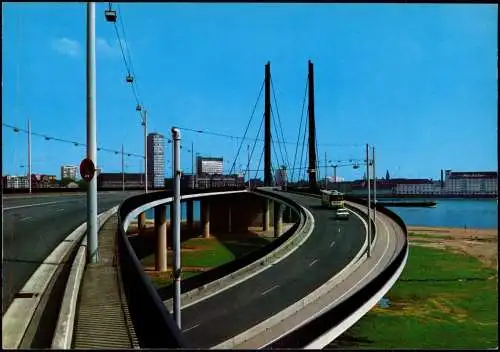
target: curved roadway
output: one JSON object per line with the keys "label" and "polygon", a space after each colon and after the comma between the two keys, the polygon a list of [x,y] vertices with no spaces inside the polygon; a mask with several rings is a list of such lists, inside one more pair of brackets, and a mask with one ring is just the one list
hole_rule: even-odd
{"label": "curved roadway", "polygon": [[[2,309],[4,313],[15,296],[33,273],[58,244],[66,238],[72,231],[86,220],[86,194],[81,194],[5,196],[3,198],[3,288]],[[120,203],[132,195],[141,192],[114,192],[98,193],[98,214]]]}
{"label": "curved roadway", "polygon": [[312,234],[295,252],[264,272],[196,304],[182,309],[182,328],[189,347],[198,348],[210,348],[248,329],[262,321],[276,314],[307,295],[344,268],[358,253],[366,239],[366,226],[358,216],[351,214],[349,220],[337,220],[334,216],[334,211],[321,207],[319,199],[311,196],[287,193],[286,196],[301,204],[313,214],[315,224]]}

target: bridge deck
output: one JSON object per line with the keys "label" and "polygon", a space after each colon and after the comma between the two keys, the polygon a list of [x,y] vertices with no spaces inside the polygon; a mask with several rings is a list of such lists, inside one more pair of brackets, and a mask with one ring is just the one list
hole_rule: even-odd
{"label": "bridge deck", "polygon": [[81,285],[74,328],[73,341],[73,349],[84,349],[97,348],[101,349],[128,348],[137,348],[138,344],[128,310],[126,299],[121,290],[117,269],[114,264],[115,244],[117,224],[117,215],[115,214],[106,222],[99,233],[99,244],[100,254],[99,263],[86,265]]}

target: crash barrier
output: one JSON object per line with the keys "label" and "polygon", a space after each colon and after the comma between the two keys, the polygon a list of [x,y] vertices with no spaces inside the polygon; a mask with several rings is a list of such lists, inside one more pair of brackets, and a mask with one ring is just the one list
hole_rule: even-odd
{"label": "crash barrier", "polygon": [[[284,348],[289,347],[302,348],[307,347],[319,337],[338,327],[347,320],[362,306],[380,291],[394,276],[405,262],[408,254],[408,235],[406,225],[400,217],[390,210],[377,204],[375,208],[380,212],[388,216],[400,226],[404,233],[405,237],[405,242],[400,252],[388,266],[385,270],[380,273],[372,280],[352,295],[337,305],[303,326],[266,346],[263,348]],[[344,199],[361,205],[365,205],[367,200],[345,195]],[[296,193],[313,193],[315,192],[300,191]],[[356,318],[349,326],[352,326],[356,322]],[[294,188],[288,191],[295,192]],[[345,325],[342,330],[345,331]]]}

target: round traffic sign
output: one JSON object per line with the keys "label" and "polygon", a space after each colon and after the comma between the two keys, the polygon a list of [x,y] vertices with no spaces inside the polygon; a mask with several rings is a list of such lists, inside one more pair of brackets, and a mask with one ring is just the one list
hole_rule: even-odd
{"label": "round traffic sign", "polygon": [[85,181],[89,182],[94,177],[95,171],[95,166],[92,160],[87,158],[83,159],[80,165],[80,172],[81,176]]}

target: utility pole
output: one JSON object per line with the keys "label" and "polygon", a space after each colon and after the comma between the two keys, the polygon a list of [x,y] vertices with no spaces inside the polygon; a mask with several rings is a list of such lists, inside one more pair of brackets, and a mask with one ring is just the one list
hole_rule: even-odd
{"label": "utility pole", "polygon": [[[95,57],[95,3],[90,1],[87,5],[87,60],[86,64],[87,84],[87,157],[97,166],[96,139],[96,85],[95,80],[96,76]],[[87,246],[88,256],[90,263],[98,263],[97,210],[97,180],[94,176],[89,182],[87,193]]]}
{"label": "utility pole", "polygon": [[337,183],[337,179],[336,174],[337,165],[335,165],[333,166],[334,172],[334,183]]}
{"label": "utility pole", "polygon": [[247,164],[248,184],[248,189],[251,190],[251,185],[250,168],[250,145],[247,145],[247,155],[248,159]]}
{"label": "utility pole", "polygon": [[309,185],[311,189],[317,189],[316,170],[316,164],[317,166],[316,157],[315,128],[314,96],[314,75],[313,64],[309,59],[308,64],[308,84],[309,102],[308,106],[309,120],[309,138],[308,142],[309,158]]}
{"label": "utility pole", "polygon": [[143,115],[144,136],[144,149],[145,157],[144,155],[145,165],[145,193],[148,193],[148,169],[147,165],[148,161],[147,154],[147,112],[145,109]]}
{"label": "utility pole", "polygon": [[325,190],[328,190],[328,185],[327,181],[328,183],[327,174],[327,156],[325,151]]}
{"label": "utility pole", "polygon": [[264,111],[265,125],[265,129],[264,162],[265,166],[264,173],[264,186],[271,186],[272,181],[271,162],[271,96],[270,92],[271,88],[270,81],[271,81],[270,62],[265,65],[265,107]]}
{"label": "utility pole", "polygon": [[124,166],[124,147],[122,143],[121,153],[122,155],[122,191],[125,191],[125,183]]}
{"label": "utility pole", "polygon": [[377,200],[376,195],[376,184],[377,180],[376,176],[375,159],[375,148],[373,145],[372,150],[372,169],[374,185],[374,195],[373,197],[375,206],[374,209],[374,221],[376,221],[376,204]]}
{"label": "utility pole", "polygon": [[372,257],[371,256],[371,210],[370,212],[371,207],[370,200],[371,196],[370,191],[370,184],[369,155],[369,146],[370,145],[366,144],[366,170],[367,176],[368,198],[368,203],[367,201],[368,209],[368,249],[367,247],[368,258]]}
{"label": "utility pole", "polygon": [[31,158],[31,123],[29,119],[28,120],[28,176],[29,192],[31,195],[32,191],[32,187],[31,176],[32,172],[31,165],[32,167]]}
{"label": "utility pole", "polygon": [[174,185],[173,204],[173,217],[172,221],[174,249],[174,278],[175,282],[174,305],[174,316],[179,329],[181,329],[181,301],[180,303],[181,295],[181,259],[180,236],[180,223],[181,219],[180,196],[180,178],[181,174],[180,163],[180,141],[181,137],[180,132],[177,128],[172,128],[173,151],[174,149],[173,158],[173,178]]}

